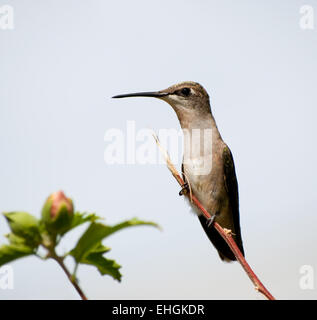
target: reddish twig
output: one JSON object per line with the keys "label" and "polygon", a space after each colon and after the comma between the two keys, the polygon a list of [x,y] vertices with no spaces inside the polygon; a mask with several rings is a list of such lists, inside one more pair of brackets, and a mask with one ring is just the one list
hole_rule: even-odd
{"label": "reddish twig", "polygon": [[[242,254],[232,236],[230,230],[222,228],[217,222],[213,222],[213,226],[218,232],[226,242],[232,251],[236,258],[243,268],[254,285],[256,290],[265,296],[268,300],[275,300],[275,299],[258,278],[249,265]],[[166,150],[162,148],[156,135],[153,135],[155,140],[167,163],[169,169],[179,184],[183,186],[185,183],[173,164],[170,159],[168,154]],[[193,194],[188,195],[192,203],[194,203],[201,211],[206,219],[210,219],[212,217]]]}
{"label": "reddish twig", "polygon": [[81,288],[77,282],[77,281],[74,275],[71,275],[71,274],[67,268],[64,263],[64,258],[57,255],[55,251],[54,246],[51,246],[42,244],[43,247],[48,250],[47,257],[48,258],[50,258],[56,261],[63,270],[65,273],[68,279],[75,289],[80,296],[82,300],[88,300],[86,296]]}
{"label": "reddish twig", "polygon": [[53,256],[55,257],[52,257],[61,267],[67,276],[70,282],[76,290],[77,292],[80,296],[82,300],[88,300],[86,296],[79,285],[78,284],[76,279],[71,274],[66,267],[64,263],[62,258],[57,256]]}

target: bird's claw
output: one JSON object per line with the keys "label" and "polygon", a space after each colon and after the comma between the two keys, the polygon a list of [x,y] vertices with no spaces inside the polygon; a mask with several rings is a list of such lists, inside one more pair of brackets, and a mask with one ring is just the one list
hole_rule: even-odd
{"label": "bird's claw", "polygon": [[209,228],[212,224],[213,224],[215,219],[215,215],[211,216],[211,217],[207,219],[206,223]]}
{"label": "bird's claw", "polygon": [[179,196],[186,195],[189,191],[189,187],[188,183],[184,183],[182,186],[182,188],[179,193]]}

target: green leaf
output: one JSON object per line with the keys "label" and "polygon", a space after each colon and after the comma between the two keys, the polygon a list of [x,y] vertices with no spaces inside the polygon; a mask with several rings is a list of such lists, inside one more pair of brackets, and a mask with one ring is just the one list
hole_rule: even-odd
{"label": "green leaf", "polygon": [[10,244],[14,244],[19,245],[23,244],[24,246],[25,242],[25,239],[16,235],[13,233],[8,233],[10,234],[6,234],[5,237],[9,240]]}
{"label": "green leaf", "polygon": [[109,226],[99,223],[93,222],[84,233],[78,241],[76,246],[71,252],[77,263],[81,262],[93,251],[98,247],[103,239],[116,232],[125,228],[135,226],[146,225],[158,227],[158,225],[152,222],[147,222],[139,220],[135,218],[130,220],[123,222],[113,226]]}
{"label": "green leaf", "polygon": [[39,221],[35,217],[30,214],[26,212],[9,212],[7,213],[3,213],[8,222],[8,223],[13,234],[19,237],[24,238],[28,245],[35,247],[40,243],[41,239],[39,225]]}
{"label": "green leaf", "polygon": [[38,221],[35,217],[30,214],[26,212],[20,212],[17,211],[13,212],[9,212],[3,213],[3,214],[7,220],[12,231],[14,233],[18,235],[22,235],[22,236],[26,233],[24,232],[29,232],[35,230],[35,233],[38,227]]}
{"label": "green leaf", "polygon": [[103,254],[110,251],[112,249],[110,248],[105,246],[100,242],[92,252],[95,253],[99,253]]}
{"label": "green leaf", "polygon": [[10,245],[2,245],[0,248],[0,266],[17,259],[20,258],[30,255],[34,254],[34,249],[24,245],[12,244],[8,244]]}
{"label": "green leaf", "polygon": [[98,223],[91,223],[91,224],[84,233],[78,241],[76,246],[71,252],[77,263],[81,262],[90,252],[99,247],[101,241],[104,237],[105,230],[106,226],[102,224]]}
{"label": "green leaf", "polygon": [[121,267],[120,265],[116,263],[116,261],[108,259],[104,257],[103,258],[103,253],[99,252],[91,252],[82,262],[82,263],[92,265],[96,267],[102,275],[106,274],[111,276],[115,279],[119,281],[121,281],[122,276],[119,270]]}
{"label": "green leaf", "polygon": [[93,213],[90,214],[86,213],[75,212],[73,217],[71,225],[68,229],[68,230],[63,233],[64,234],[69,231],[87,222],[94,222],[100,219],[102,219]]}
{"label": "green leaf", "polygon": [[105,238],[116,232],[129,227],[140,226],[144,225],[151,226],[158,228],[160,228],[159,225],[153,222],[143,221],[136,218],[133,218],[131,219],[118,224],[111,226],[105,226],[106,228],[104,231],[104,238]]}
{"label": "green leaf", "polygon": [[100,242],[99,245],[94,250],[89,253],[87,257],[82,260],[81,263],[95,266],[99,271],[102,275],[108,274],[118,281],[121,281],[121,276],[122,276],[119,270],[122,267],[114,261],[103,257],[103,254],[111,250],[109,249],[111,248],[103,246]]}

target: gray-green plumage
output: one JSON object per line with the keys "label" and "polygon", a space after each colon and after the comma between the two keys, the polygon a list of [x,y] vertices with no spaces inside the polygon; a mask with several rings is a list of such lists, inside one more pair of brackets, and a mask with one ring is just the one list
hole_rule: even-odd
{"label": "gray-green plumage", "polygon": [[[239,207],[238,186],[233,158],[230,149],[226,146],[225,146],[222,153],[223,165],[223,174],[224,184],[227,194],[227,198],[229,209],[228,208],[229,213],[224,214],[223,209],[226,205],[221,206],[219,212],[217,212],[215,220],[224,228],[232,230],[234,239],[243,255],[244,255],[244,251],[242,242],[239,217]],[[226,243],[216,230],[206,224],[206,219],[203,215],[198,215],[200,222],[208,237],[216,248],[221,259],[227,261],[232,261],[236,260],[234,255]]]}

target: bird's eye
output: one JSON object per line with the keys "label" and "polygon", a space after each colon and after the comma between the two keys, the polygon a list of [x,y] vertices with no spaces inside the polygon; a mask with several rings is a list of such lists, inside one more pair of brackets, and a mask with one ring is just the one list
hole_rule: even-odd
{"label": "bird's eye", "polygon": [[182,95],[187,96],[189,96],[191,92],[190,88],[183,88],[181,91]]}

